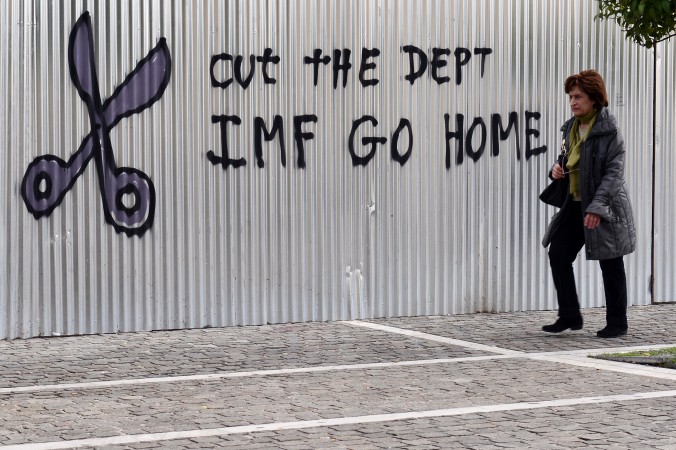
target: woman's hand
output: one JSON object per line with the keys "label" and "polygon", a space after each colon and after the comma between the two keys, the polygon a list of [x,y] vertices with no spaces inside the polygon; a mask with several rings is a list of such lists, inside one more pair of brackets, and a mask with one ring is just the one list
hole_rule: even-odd
{"label": "woman's hand", "polygon": [[563,168],[558,164],[560,163],[556,163],[553,167],[551,173],[553,179],[562,179],[565,177],[565,173]]}
{"label": "woman's hand", "polygon": [[589,229],[594,229],[599,226],[601,221],[601,217],[599,215],[592,213],[587,213],[584,219],[584,226]]}

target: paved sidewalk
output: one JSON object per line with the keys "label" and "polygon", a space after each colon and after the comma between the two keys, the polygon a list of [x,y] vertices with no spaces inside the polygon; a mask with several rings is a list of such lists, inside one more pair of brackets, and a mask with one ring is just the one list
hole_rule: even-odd
{"label": "paved sidewalk", "polygon": [[0,343],[0,449],[53,449],[76,448],[134,449],[162,448],[331,449],[414,448],[418,449],[587,448],[676,448],[676,371],[593,359],[586,356],[622,348],[676,346],[676,304],[629,308],[630,331],[627,336],[608,340],[596,338],[595,331],[603,327],[605,309],[584,310],[585,329],[556,335],[541,333],[540,327],[556,318],[553,312],[506,313],[301,324],[6,341]]}

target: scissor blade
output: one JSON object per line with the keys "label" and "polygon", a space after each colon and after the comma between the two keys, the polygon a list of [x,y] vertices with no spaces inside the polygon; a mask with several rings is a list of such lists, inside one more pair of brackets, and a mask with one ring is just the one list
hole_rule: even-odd
{"label": "scissor blade", "polygon": [[126,77],[124,81],[104,103],[104,115],[106,122],[111,129],[122,119],[140,112],[153,104],[160,99],[169,82],[171,74],[171,57],[165,39],[161,38],[156,46],[140,61],[132,72]]}
{"label": "scissor blade", "polygon": [[89,13],[85,12],[80,17],[74,26],[69,37],[68,57],[70,74],[73,82],[80,96],[90,109],[90,114],[93,110],[97,110],[101,102],[95,64],[91,20]]}

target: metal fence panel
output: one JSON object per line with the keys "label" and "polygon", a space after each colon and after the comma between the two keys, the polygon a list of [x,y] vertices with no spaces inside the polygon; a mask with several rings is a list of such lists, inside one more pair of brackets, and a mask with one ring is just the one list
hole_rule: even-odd
{"label": "metal fence panel", "polygon": [[[0,2],[0,212],[0,338],[435,314],[556,308],[546,253],[539,243],[552,210],[536,200],[558,149],[560,124],[570,115],[562,85],[566,75],[594,67],[605,75],[612,104],[628,143],[627,176],[639,230],[638,252],[626,258],[631,304],[649,303],[651,193],[645,182],[650,176],[652,60],[649,52],[625,40],[620,30],[611,23],[594,21],[595,1],[469,0],[216,1],[13,1]],[[90,12],[94,58],[104,115],[115,116],[104,100],[115,94],[142,59],[164,38],[171,57],[170,83],[152,106],[130,113],[109,129],[110,151],[117,168],[132,168],[150,179],[155,191],[151,222],[145,215],[130,226],[110,219],[111,210],[131,214],[142,193],[116,185],[106,171],[111,161],[95,155],[48,217],[35,218],[22,195],[21,183],[35,159],[53,154],[67,165],[90,133],[101,138],[71,78],[72,66],[84,65],[83,56],[69,64],[69,38],[84,11]],[[603,305],[603,289],[598,265],[581,261],[575,266],[583,306]],[[46,197],[50,188],[43,173],[31,186]],[[151,90],[154,71],[134,95]],[[660,76],[673,86],[673,73],[663,66]],[[674,287],[665,285],[659,295],[673,298]],[[671,238],[663,235],[663,249],[674,248]]]}

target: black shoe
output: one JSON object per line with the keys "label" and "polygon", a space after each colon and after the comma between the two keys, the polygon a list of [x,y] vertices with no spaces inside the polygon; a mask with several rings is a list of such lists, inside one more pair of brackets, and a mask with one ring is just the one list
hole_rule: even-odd
{"label": "black shoe", "polygon": [[628,327],[606,326],[605,328],[597,332],[597,337],[604,338],[614,338],[622,336],[627,334]]}
{"label": "black shoe", "polygon": [[564,331],[568,329],[574,330],[578,330],[582,329],[583,325],[583,321],[581,317],[576,320],[568,320],[560,318],[553,324],[543,326],[542,330],[549,333],[559,333]]}

